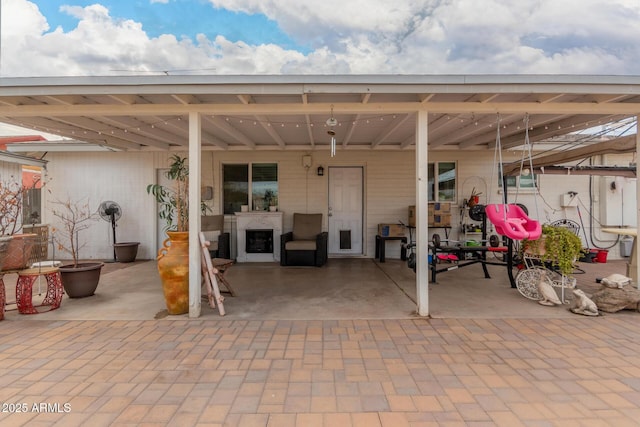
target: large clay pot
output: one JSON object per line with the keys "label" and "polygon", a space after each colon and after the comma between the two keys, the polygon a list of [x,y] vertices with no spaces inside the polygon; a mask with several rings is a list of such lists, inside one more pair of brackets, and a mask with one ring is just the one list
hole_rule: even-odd
{"label": "large clay pot", "polygon": [[188,232],[167,232],[169,238],[164,241],[163,246],[159,251],[157,259],[158,263],[158,269],[163,286],[164,295],[168,312],[171,315],[178,315],[188,313],[189,309],[189,247]]}
{"label": "large clay pot", "polygon": [[[3,268],[3,266],[8,248],[11,240],[12,240],[12,236],[3,236],[1,237],[0,238],[0,272]],[[4,291],[4,289],[0,290],[0,291]]]}
{"label": "large clay pot", "polygon": [[102,268],[104,264],[101,262],[92,262],[90,263],[81,263],[76,267],[72,265],[64,265],[59,267],[62,283],[66,293],[71,298],[81,298],[94,295],[98,285]]}
{"label": "large clay pot", "polygon": [[[0,272],[2,269],[2,265],[4,261],[9,244],[11,240],[11,236],[2,236],[0,239]],[[5,306],[6,300],[5,290],[4,283],[0,283],[0,320],[4,319]]]}
{"label": "large clay pot", "polygon": [[32,251],[36,244],[37,234],[15,234],[12,235],[5,253],[2,264],[1,269],[5,271],[23,269],[29,267],[32,261],[38,261],[31,259]]}
{"label": "large clay pot", "polygon": [[139,242],[123,242],[114,244],[114,249],[116,256],[117,261],[123,263],[134,262],[138,251]]}

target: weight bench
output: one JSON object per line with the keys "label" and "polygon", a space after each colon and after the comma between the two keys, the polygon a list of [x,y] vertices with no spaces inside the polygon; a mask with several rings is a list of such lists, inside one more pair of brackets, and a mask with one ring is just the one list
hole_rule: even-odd
{"label": "weight bench", "polygon": [[[504,265],[504,263],[498,263],[487,261],[486,252],[494,252],[506,253],[508,248],[504,246],[441,246],[439,236],[434,235],[433,243],[429,245],[429,251],[431,255],[430,269],[431,273],[431,282],[435,284],[437,274],[458,269],[464,267],[480,263],[482,267],[485,278],[491,278],[486,265]],[[453,254],[458,260],[452,262],[454,264],[439,268],[437,263],[439,254]],[[468,254],[472,255],[471,259],[466,258]]]}

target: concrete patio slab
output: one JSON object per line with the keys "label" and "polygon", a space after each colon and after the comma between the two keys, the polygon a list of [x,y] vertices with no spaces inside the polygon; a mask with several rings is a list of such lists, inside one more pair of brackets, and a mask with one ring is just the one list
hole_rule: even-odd
{"label": "concrete patio slab", "polygon": [[[274,263],[243,263],[234,265],[226,275],[237,294],[234,298],[225,293],[226,320],[240,320],[408,319],[416,317],[415,273],[402,261],[390,259],[383,263],[368,259],[332,259],[325,267],[283,267]],[[485,279],[479,264],[439,274],[436,283],[430,285],[429,296],[430,318],[566,318],[575,316],[566,306],[546,307],[525,298],[509,285],[505,267],[489,266],[491,278]],[[138,262],[131,264],[107,264],[95,295],[87,298],[70,299],[65,295],[59,310],[31,315],[21,315],[14,311],[7,311],[5,319],[54,320],[147,320],[164,317],[179,319],[189,316],[167,316],[159,278],[154,261]],[[625,272],[624,260],[602,264],[581,264],[586,273],[576,275],[579,287],[589,293],[596,289],[595,276],[603,277],[613,272]],[[219,312],[208,307],[207,302],[202,300],[202,319],[220,319]],[[8,302],[12,298],[15,282],[9,274],[5,278]]]}

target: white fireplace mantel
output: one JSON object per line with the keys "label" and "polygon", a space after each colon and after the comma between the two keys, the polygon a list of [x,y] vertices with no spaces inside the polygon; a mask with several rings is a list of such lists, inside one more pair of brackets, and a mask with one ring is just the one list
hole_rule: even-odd
{"label": "white fireplace mantel", "polygon": [[[251,211],[253,212],[235,212],[237,232],[236,238],[237,248],[237,262],[280,262],[280,238],[283,228],[283,212]],[[273,253],[246,253],[246,230],[256,229],[260,230],[269,229],[273,229]]]}

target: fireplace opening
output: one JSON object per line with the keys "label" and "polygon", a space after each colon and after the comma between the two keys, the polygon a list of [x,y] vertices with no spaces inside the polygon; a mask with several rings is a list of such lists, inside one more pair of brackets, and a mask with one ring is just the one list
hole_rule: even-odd
{"label": "fireplace opening", "polygon": [[273,253],[273,229],[250,229],[246,231],[246,253]]}

